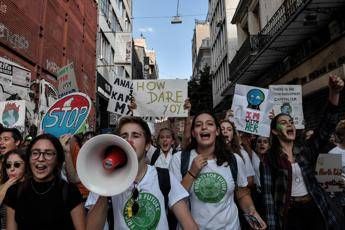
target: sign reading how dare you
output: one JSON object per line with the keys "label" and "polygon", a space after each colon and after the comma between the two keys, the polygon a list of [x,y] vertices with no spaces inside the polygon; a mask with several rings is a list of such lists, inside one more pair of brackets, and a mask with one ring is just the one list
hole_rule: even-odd
{"label": "sign reading how dare you", "polygon": [[57,137],[66,134],[73,134],[77,133],[80,127],[82,127],[88,116],[91,108],[91,102],[90,98],[86,95],[82,93],[72,93],[60,99],[53,104],[49,109],[43,118],[41,123],[41,127],[44,133],[49,133]]}
{"label": "sign reading how dare you", "polygon": [[187,97],[187,80],[179,79],[175,79],[173,80],[137,80],[133,81],[134,85],[134,92],[135,98],[137,105],[137,109],[134,110],[134,115],[137,116],[162,117],[187,117],[187,111],[183,109],[184,102]]}

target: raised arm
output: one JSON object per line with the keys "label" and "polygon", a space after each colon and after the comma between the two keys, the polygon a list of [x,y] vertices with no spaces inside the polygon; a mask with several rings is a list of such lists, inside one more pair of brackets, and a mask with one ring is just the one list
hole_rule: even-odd
{"label": "raised arm", "polygon": [[336,75],[331,75],[329,78],[329,98],[328,98],[330,103],[337,106],[339,103],[339,99],[340,93],[342,90],[344,86],[344,82],[341,78]]}

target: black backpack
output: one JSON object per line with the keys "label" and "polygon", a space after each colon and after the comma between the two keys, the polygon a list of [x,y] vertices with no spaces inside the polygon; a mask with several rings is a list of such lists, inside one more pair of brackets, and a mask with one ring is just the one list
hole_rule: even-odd
{"label": "black backpack", "polygon": [[[156,148],[156,149],[153,154],[151,160],[150,165],[154,166],[155,163],[160,155],[160,148]],[[173,149],[172,154],[174,154],[178,151],[176,149]]]}
{"label": "black backpack", "polygon": [[[190,154],[191,156],[190,150],[183,150],[181,153],[181,163],[180,172],[182,176],[182,178],[185,176],[188,170],[190,159]],[[229,163],[230,168],[235,185],[235,190],[237,187],[237,179],[238,171],[236,158],[234,154],[231,154],[231,160]]]}

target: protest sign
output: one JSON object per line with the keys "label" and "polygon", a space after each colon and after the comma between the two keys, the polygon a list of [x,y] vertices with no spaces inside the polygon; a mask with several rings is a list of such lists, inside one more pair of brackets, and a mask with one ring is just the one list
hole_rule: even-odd
{"label": "protest sign", "polygon": [[112,85],[112,89],[108,104],[107,111],[117,114],[122,115],[132,115],[132,111],[130,111],[128,107],[133,91],[133,83],[131,80],[123,78],[115,77],[113,82]]}
{"label": "protest sign", "polygon": [[269,90],[267,89],[244,85],[236,84],[235,89],[235,93],[233,99],[232,107],[231,108],[234,114],[233,120],[235,124],[237,129],[244,132],[262,136],[268,137],[270,133],[270,124],[269,113],[272,109],[273,105],[270,99],[269,94]]}
{"label": "protest sign", "polygon": [[81,93],[73,93],[69,94],[55,102],[48,110],[44,116],[41,123],[41,128],[44,133],[49,133],[57,137],[66,134],[73,134],[78,133],[80,128],[82,128],[90,112],[91,108],[91,101],[89,97],[85,94]]}
{"label": "protest sign", "polygon": [[134,94],[137,106],[137,109],[134,110],[134,115],[143,117],[147,116],[152,117],[187,117],[188,113],[183,107],[185,99],[187,98],[187,80],[179,79],[173,80],[137,80],[133,81],[134,85]]}
{"label": "protest sign", "polygon": [[4,127],[11,128],[16,128],[21,131],[23,132],[25,128],[25,101],[23,100],[19,100],[15,101],[4,101],[0,102],[0,112],[1,116],[0,117],[0,123],[4,125]]}
{"label": "protest sign", "polygon": [[273,109],[275,115],[282,113],[288,114],[293,118],[296,129],[304,129],[304,119],[303,115],[302,96],[302,89],[301,85],[270,85],[269,88],[272,99],[274,105]]}
{"label": "protest sign", "polygon": [[343,183],[341,175],[342,171],[342,168],[341,161],[342,163],[341,154],[320,154],[317,161],[316,170],[316,177],[321,186],[326,190],[326,191],[331,192],[343,191],[341,184]]}
{"label": "protest sign", "polygon": [[14,62],[12,62],[4,58],[0,57],[0,101],[5,100],[12,95],[16,94],[24,100],[29,101],[30,99],[29,95],[29,91],[31,79],[31,72],[27,69]]}
{"label": "protest sign", "polygon": [[58,93],[59,93],[58,97],[60,98],[68,94],[79,91],[78,90],[78,88],[76,80],[76,76],[75,76],[73,63],[71,63],[67,65],[58,70],[57,74],[58,86]]}

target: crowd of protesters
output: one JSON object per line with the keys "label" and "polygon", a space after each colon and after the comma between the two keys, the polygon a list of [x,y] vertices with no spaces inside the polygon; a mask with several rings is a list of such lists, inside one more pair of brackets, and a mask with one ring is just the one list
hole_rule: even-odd
{"label": "crowd of protesters", "polygon": [[[331,154],[342,154],[343,177],[345,172],[345,120],[339,120],[340,114],[336,113],[340,93],[344,86],[343,80],[336,76],[329,76],[329,95],[318,130],[306,132],[301,141],[297,140],[296,129],[291,116],[287,114],[271,114],[271,130],[270,137],[255,136],[237,131],[235,124],[231,120],[232,113],[227,113],[223,120],[218,120],[212,112],[204,111],[186,119],[183,139],[179,142],[172,128],[163,128],[157,133],[155,144],[149,127],[143,119],[136,117],[122,117],[117,126],[116,134],[130,143],[137,155],[139,168],[134,183],[122,193],[111,197],[104,197],[89,191],[80,181],[76,167],[76,161],[82,145],[97,134],[93,132],[74,135],[64,135],[58,138],[46,133],[23,139],[21,134],[17,129],[0,126],[0,229],[57,229],[230,229],[263,229],[280,230],[319,229],[340,230],[345,229],[345,184],[343,179],[343,192],[327,193],[320,185],[315,176],[315,168],[319,153],[326,150]],[[191,106],[187,99],[185,109],[190,110]],[[135,109],[135,105],[131,104],[130,108]],[[330,144],[331,136],[335,141]],[[118,186],[114,183],[108,186]]]}

